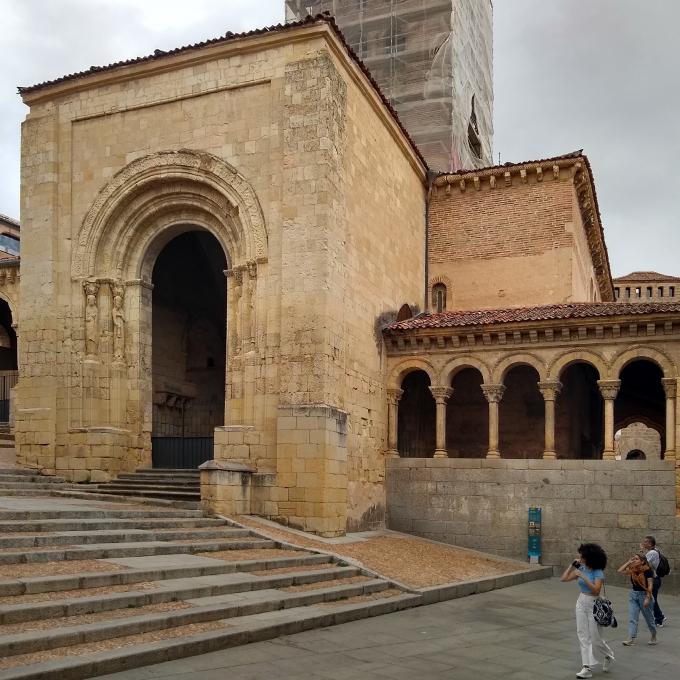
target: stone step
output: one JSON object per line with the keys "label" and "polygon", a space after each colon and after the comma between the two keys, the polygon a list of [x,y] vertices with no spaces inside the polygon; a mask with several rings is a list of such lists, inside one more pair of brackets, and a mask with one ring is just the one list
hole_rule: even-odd
{"label": "stone step", "polygon": [[14,483],[31,484],[37,483],[46,484],[57,484],[64,483],[64,479],[59,477],[55,477],[32,474],[28,470],[29,474],[25,474],[17,470],[16,472],[10,471],[4,472],[0,471],[0,484],[3,485]]}
{"label": "stone step", "polygon": [[[260,576],[243,573],[237,573],[169,580],[154,583],[158,589],[133,591],[59,600],[54,599],[47,602],[33,602],[0,606],[0,625],[6,625],[83,615],[178,601],[190,601],[194,606],[201,603],[205,605],[226,604],[238,606],[244,604],[247,594],[265,590],[265,596],[271,597],[273,589],[309,584],[356,576],[360,571],[354,567],[337,567],[328,571],[312,571],[299,574]],[[377,583],[385,588],[389,584],[380,578]],[[279,591],[276,596],[281,600],[285,599],[285,593]]]}
{"label": "stone step", "polygon": [[200,493],[200,484],[189,484],[159,483],[143,482],[126,483],[120,482],[110,482],[110,483],[99,485],[98,489],[100,492],[106,490],[115,490],[124,493],[128,491],[151,491],[166,492],[164,491],[179,492]]}
{"label": "stone step", "polygon": [[195,468],[140,468],[134,473],[137,474],[192,474],[200,476],[200,471]]}
{"label": "stone step", "polygon": [[117,479],[185,479],[191,481],[201,480],[199,471],[173,472],[154,471],[142,472],[138,472],[132,473],[120,473],[117,477]]}
{"label": "stone step", "polygon": [[223,526],[232,526],[224,520],[215,518],[159,518],[157,519],[95,519],[73,520],[64,519],[27,521],[21,523],[0,521],[0,535],[15,532],[27,533],[58,532],[78,531],[88,529],[93,531],[135,529],[145,530],[169,528],[188,529]]}
{"label": "stone step", "polygon": [[179,529],[175,531],[162,532],[139,529],[107,530],[98,530],[59,532],[41,535],[9,537],[0,537],[0,548],[30,548],[78,544],[82,545],[108,543],[123,543],[147,541],[172,541],[198,539],[229,538],[238,537],[251,537],[252,533],[246,529],[222,528],[217,527],[205,530],[197,531]]}
{"label": "stone step", "polygon": [[423,596],[412,594],[404,594],[375,601],[326,605],[320,604],[244,616],[228,622],[230,627],[172,639],[142,643],[78,656],[72,655],[47,661],[0,671],[0,680],[77,680],[214,651],[237,645],[265,640],[314,628],[325,627],[373,616],[391,613],[420,604]]}
{"label": "stone step", "polygon": [[28,476],[34,476],[38,475],[38,471],[34,469],[18,468],[0,468],[0,474],[6,474]]}
{"label": "stone step", "polygon": [[185,543],[166,541],[156,541],[133,543],[109,543],[67,547],[53,550],[17,551],[0,552],[0,564],[26,564],[70,560],[85,560],[177,554],[192,554],[198,552],[213,552],[223,550],[268,549],[278,547],[275,541],[254,538],[249,540],[229,541],[212,540],[202,541],[198,539],[194,541]]}
{"label": "stone step", "polygon": [[7,497],[17,496],[32,497],[39,497],[50,496],[54,490],[53,488],[31,488],[27,485],[26,487],[16,488],[9,488],[0,486],[0,497],[4,496]]}
{"label": "stone step", "polygon": [[168,579],[189,578],[239,572],[262,571],[274,569],[286,569],[331,564],[331,557],[323,554],[313,554],[297,551],[291,551],[291,556],[278,556],[264,559],[236,560],[221,563],[205,564],[194,566],[181,566],[157,568],[140,568],[124,571],[96,572],[49,576],[27,577],[0,580],[0,596],[17,596],[27,594],[54,592],[123,585]]}
{"label": "stone step", "polygon": [[[200,486],[200,478],[194,478],[160,477],[143,476],[133,477],[119,477],[105,485],[120,484],[132,486],[135,485],[144,485],[196,486]],[[102,483],[100,486],[104,486]]]}
{"label": "stone step", "polygon": [[58,648],[63,646],[104,640],[122,636],[133,635],[196,623],[226,619],[232,619],[284,609],[297,608],[380,592],[389,588],[391,584],[381,579],[369,579],[360,583],[337,584],[330,587],[298,592],[284,592],[273,588],[228,595],[217,598],[191,598],[192,608],[133,616],[77,626],[68,626],[68,621],[60,628],[0,636],[0,658]]}
{"label": "stone step", "polygon": [[[135,488],[127,489],[108,489],[104,487],[100,487],[91,491],[85,491],[82,493],[93,494],[98,496],[113,495],[125,497],[140,497],[187,501],[200,501],[200,493],[186,491],[182,492],[170,491],[141,491]],[[75,491],[75,487],[70,487]]]}
{"label": "stone step", "polygon": [[16,481],[13,480],[9,481],[1,477],[0,478],[0,490],[24,489],[31,490],[29,489],[42,490],[53,488],[53,485],[60,483],[52,480],[37,478],[40,481],[30,481],[30,479],[32,478],[25,478],[29,481]]}
{"label": "stone step", "polygon": [[0,521],[18,521],[72,519],[141,519],[162,518],[166,519],[187,518],[203,518],[202,511],[194,509],[130,509],[115,509],[111,508],[101,509],[88,509],[74,508],[72,509],[50,510],[16,510],[0,510]]}

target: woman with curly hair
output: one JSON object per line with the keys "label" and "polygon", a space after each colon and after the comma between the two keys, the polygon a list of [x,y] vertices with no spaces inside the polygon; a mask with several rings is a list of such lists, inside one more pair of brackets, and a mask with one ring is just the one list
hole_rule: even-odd
{"label": "woman with curly hair", "polygon": [[632,588],[629,594],[629,638],[622,644],[626,646],[633,646],[636,642],[638,628],[639,614],[642,613],[651,635],[648,645],[657,645],[656,627],[654,617],[653,580],[654,572],[645,555],[641,554],[636,554],[619,567],[618,572],[629,575],[631,580]]}
{"label": "woman with curly hair", "polygon": [[600,627],[596,622],[593,616],[593,607],[595,600],[599,595],[604,581],[604,572],[607,562],[606,552],[598,545],[591,542],[578,546],[578,558],[567,567],[561,577],[564,582],[576,580],[580,591],[576,604],[576,628],[581,652],[582,668],[575,676],[580,679],[592,677],[592,668],[599,663],[595,656],[596,651],[603,655],[602,670],[606,673],[614,659],[614,655],[608,644],[602,639]]}

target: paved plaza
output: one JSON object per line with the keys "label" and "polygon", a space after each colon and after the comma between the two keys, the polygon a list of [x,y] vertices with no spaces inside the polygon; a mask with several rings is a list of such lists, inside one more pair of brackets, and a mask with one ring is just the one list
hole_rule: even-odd
{"label": "paved plaza", "polygon": [[[573,679],[580,666],[573,611],[577,589],[573,583],[566,584],[550,579],[324,629],[315,630],[274,640],[106,676],[105,680],[294,680],[402,680],[480,680],[488,678],[554,680]],[[621,680],[677,677],[680,666],[680,649],[678,631],[680,624],[680,597],[664,596],[660,598],[670,624],[659,630],[659,646],[647,647],[648,632],[640,628],[640,644],[630,649],[620,645],[626,636],[627,590],[611,587],[607,591],[621,622],[619,628],[604,633],[616,654],[616,662],[607,676],[599,670],[593,675]]]}

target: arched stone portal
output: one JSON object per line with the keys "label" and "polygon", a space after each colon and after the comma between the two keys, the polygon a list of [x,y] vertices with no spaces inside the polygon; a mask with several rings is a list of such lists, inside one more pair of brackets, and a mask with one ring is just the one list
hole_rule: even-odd
{"label": "arched stone portal", "polygon": [[499,416],[500,450],[502,458],[543,458],[544,442],[544,401],[538,387],[539,373],[533,366],[523,364],[512,367],[505,373],[504,382],[506,389],[499,407]]}
{"label": "arched stone portal", "polygon": [[446,433],[447,447],[450,457],[463,458],[482,458],[486,456],[488,448],[488,426],[489,412],[488,403],[481,388],[484,381],[481,372],[476,368],[469,367],[458,371],[454,376],[451,384],[453,391],[447,402]]}
{"label": "arched stone portal", "polygon": [[194,468],[213,457],[214,428],[225,424],[226,298],[225,281],[226,257],[217,239],[208,232],[190,231],[176,237],[163,248],[155,262],[152,278],[152,362],[153,404],[152,427],[152,461],[155,468]]}
{"label": "arched stone portal", "polygon": [[399,455],[403,457],[432,457],[435,450],[435,440],[436,418],[435,401],[430,390],[430,377],[422,370],[414,370],[406,375],[403,380],[401,386],[403,394],[399,403],[398,420],[398,447]]}

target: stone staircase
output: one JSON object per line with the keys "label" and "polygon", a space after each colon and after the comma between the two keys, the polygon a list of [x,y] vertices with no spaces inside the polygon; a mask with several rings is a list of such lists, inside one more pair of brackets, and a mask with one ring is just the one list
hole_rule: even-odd
{"label": "stone staircase", "polygon": [[[200,511],[127,505],[52,499],[48,511],[41,500],[34,510],[0,510],[0,680],[68,680],[92,677],[319,627],[392,612],[421,603],[421,595],[407,593],[390,582],[330,556],[284,546],[223,519],[204,517]],[[81,508],[67,507],[67,503],[82,503]]]}
{"label": "stone staircase", "polygon": [[123,496],[132,498],[137,497],[189,502],[200,502],[200,474],[198,470],[186,469],[140,469],[133,473],[122,473],[115,479],[110,482],[84,485],[72,485],[68,487],[75,490],[107,495]]}
{"label": "stone staircase", "polygon": [[64,481],[61,477],[39,475],[36,471],[27,469],[12,467],[0,467],[0,496],[49,496],[55,491],[64,488]]}

